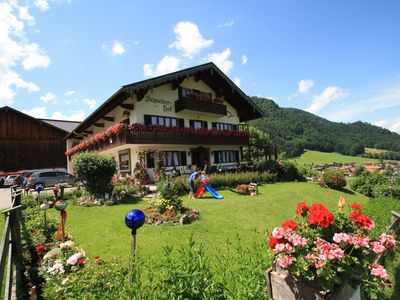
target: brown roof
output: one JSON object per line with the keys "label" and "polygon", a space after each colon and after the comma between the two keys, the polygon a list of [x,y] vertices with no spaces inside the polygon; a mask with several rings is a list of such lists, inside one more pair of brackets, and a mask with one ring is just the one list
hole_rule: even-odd
{"label": "brown roof", "polygon": [[[175,72],[130,84],[123,86],[117,91],[79,125],[73,130],[78,133],[83,131],[120,104],[132,95],[135,94],[140,98],[144,96],[149,89],[164,85],[168,83],[172,83],[178,85],[186,78],[193,76],[204,82],[218,94],[226,96],[227,101],[237,110],[240,121],[247,121],[259,118],[264,116],[264,112],[212,62]],[[71,137],[74,133],[70,133],[67,137]]]}

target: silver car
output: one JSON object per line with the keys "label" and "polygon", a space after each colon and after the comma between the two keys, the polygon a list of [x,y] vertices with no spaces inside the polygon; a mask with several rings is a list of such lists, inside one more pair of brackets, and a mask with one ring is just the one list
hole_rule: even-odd
{"label": "silver car", "polygon": [[25,178],[26,187],[31,188],[35,188],[39,186],[43,187],[47,187],[57,185],[55,184],[65,183],[70,185],[74,185],[79,180],[75,176],[66,172],[62,171],[52,170],[47,171],[37,171],[32,173],[29,177]]}

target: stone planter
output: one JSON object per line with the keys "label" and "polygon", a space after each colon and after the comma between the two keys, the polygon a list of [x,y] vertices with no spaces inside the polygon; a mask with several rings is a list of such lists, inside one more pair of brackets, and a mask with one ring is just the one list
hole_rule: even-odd
{"label": "stone planter", "polygon": [[283,270],[270,268],[266,271],[265,275],[268,286],[269,298],[276,300],[361,300],[360,288],[355,289],[345,283],[338,287],[334,292],[328,293],[323,292],[316,283],[294,277],[289,273]]}

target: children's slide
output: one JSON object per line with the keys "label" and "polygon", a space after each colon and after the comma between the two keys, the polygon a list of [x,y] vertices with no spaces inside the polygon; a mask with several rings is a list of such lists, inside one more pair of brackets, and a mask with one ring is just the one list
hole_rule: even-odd
{"label": "children's slide", "polygon": [[218,200],[220,200],[224,198],[225,197],[221,195],[210,186],[211,185],[206,184],[205,187],[205,188],[212,196]]}
{"label": "children's slide", "polygon": [[195,198],[200,198],[203,194],[205,192],[205,188],[204,184],[200,184],[194,195]]}

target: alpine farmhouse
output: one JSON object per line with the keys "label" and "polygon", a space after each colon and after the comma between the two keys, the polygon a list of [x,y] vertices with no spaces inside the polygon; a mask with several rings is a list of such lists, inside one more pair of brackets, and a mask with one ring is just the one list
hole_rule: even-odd
{"label": "alpine farmhouse", "polygon": [[214,63],[209,63],[123,86],[89,116],[66,137],[68,170],[73,173],[71,159],[74,153],[87,150],[93,150],[105,155],[111,155],[116,159],[121,175],[132,174],[138,162],[147,169],[151,181],[153,179],[157,161],[163,160],[163,164],[166,169],[187,173],[197,167],[214,166],[221,168],[228,168],[237,164],[243,159],[242,148],[249,143],[248,127],[243,122],[262,117],[262,112]]}

